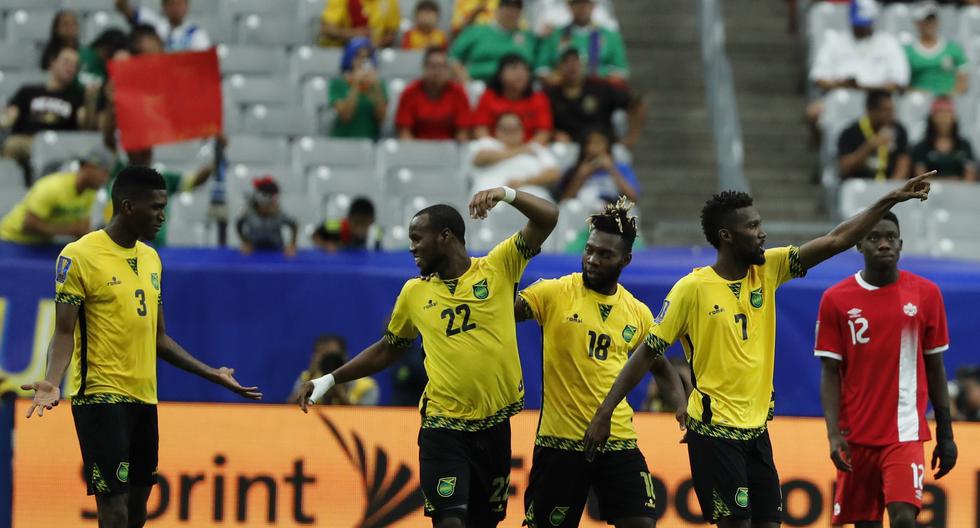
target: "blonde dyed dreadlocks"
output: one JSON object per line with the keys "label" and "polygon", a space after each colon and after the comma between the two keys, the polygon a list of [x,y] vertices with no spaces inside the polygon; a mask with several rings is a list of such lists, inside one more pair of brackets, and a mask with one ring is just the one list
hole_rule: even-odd
{"label": "blonde dyed dreadlocks", "polygon": [[632,249],[637,234],[636,217],[627,215],[634,204],[624,196],[620,196],[615,204],[607,204],[603,212],[591,215],[588,220],[590,231],[596,230],[620,236],[628,250]]}

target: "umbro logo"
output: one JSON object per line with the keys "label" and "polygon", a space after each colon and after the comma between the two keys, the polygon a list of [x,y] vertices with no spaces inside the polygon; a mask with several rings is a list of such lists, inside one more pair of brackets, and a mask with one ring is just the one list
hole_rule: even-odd
{"label": "umbro logo", "polygon": [[853,308],[847,312],[850,319],[851,318],[852,319],[860,317],[862,313],[862,310],[858,308]]}
{"label": "umbro logo", "polygon": [[121,281],[116,278],[118,277],[113,276],[111,281],[110,281],[106,284],[109,286],[113,286],[118,285],[122,283]]}
{"label": "umbro logo", "polygon": [[583,323],[583,321],[576,312],[573,315],[566,318],[567,323],[568,322],[577,323]]}
{"label": "umbro logo", "polygon": [[432,308],[436,306],[436,303],[431,299],[429,299],[422,309],[426,310]]}

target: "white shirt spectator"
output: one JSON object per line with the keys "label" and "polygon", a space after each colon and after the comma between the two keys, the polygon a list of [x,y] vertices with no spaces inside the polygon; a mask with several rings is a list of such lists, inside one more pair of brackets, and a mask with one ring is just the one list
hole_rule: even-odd
{"label": "white shirt spectator", "polygon": [[136,11],[135,24],[146,24],[154,27],[164,44],[165,49],[170,52],[189,51],[199,51],[209,49],[211,45],[211,38],[205,29],[192,22],[185,20],[180,26],[172,27],[168,19],[150,8],[140,7]]}
{"label": "white shirt spectator", "polygon": [[873,88],[893,84],[900,86],[908,86],[910,76],[908,61],[903,49],[895,37],[883,32],[876,32],[866,39],[857,39],[849,32],[834,32],[829,34],[818,51],[810,73],[810,80],[839,81],[853,78],[860,87]]}
{"label": "white shirt spectator", "polygon": [[[572,23],[572,14],[565,0],[560,0],[556,2],[541,2],[538,14],[535,18],[533,30],[537,35],[546,35],[554,31],[565,27]],[[619,24],[604,5],[596,4],[592,16],[592,21],[595,25],[612,30],[619,31]]]}
{"label": "white shirt spectator", "polygon": [[[534,154],[521,154],[484,167],[476,167],[473,163],[473,159],[479,151],[504,151],[508,148],[498,139],[488,136],[472,142],[470,146],[470,158],[469,162],[474,192],[506,185],[509,181],[530,179],[539,175],[545,170],[559,167],[556,159],[548,149],[535,143],[530,144],[534,150]],[[550,192],[543,187],[530,185],[521,187],[520,190],[551,200]]]}

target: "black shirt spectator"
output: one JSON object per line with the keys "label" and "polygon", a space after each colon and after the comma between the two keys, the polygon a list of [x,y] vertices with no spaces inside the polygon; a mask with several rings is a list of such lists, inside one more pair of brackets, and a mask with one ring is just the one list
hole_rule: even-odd
{"label": "black shirt spectator", "polygon": [[70,84],[62,89],[53,89],[46,85],[30,85],[21,87],[9,101],[8,106],[16,107],[18,111],[17,118],[10,129],[13,134],[24,134],[31,135],[44,130],[78,130],[78,113],[84,102],[84,94],[76,85]]}
{"label": "black shirt spectator", "polygon": [[843,130],[838,140],[838,160],[841,179],[860,178],[881,181],[888,179],[905,179],[909,171],[910,161],[908,153],[908,136],[903,126],[894,119],[894,103],[889,92],[874,90],[867,94],[866,113],[859,120]]}
{"label": "black shirt spectator", "polygon": [[937,171],[936,178],[945,178],[972,181],[976,179],[975,158],[970,143],[960,135],[952,101],[944,96],[934,99],[925,137],[912,151],[911,155],[915,174],[919,174],[933,170]]}

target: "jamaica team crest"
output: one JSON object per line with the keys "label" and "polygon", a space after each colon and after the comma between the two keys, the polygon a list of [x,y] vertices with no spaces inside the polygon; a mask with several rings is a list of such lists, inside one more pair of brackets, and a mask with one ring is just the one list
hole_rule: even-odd
{"label": "jamaica team crest", "polygon": [[473,293],[476,298],[482,300],[488,298],[489,294],[489,290],[487,282],[487,279],[484,279],[473,285]]}
{"label": "jamaica team crest", "polygon": [[750,301],[751,305],[755,308],[762,308],[764,301],[763,292],[763,288],[761,287],[757,289],[752,291],[750,295]]}

